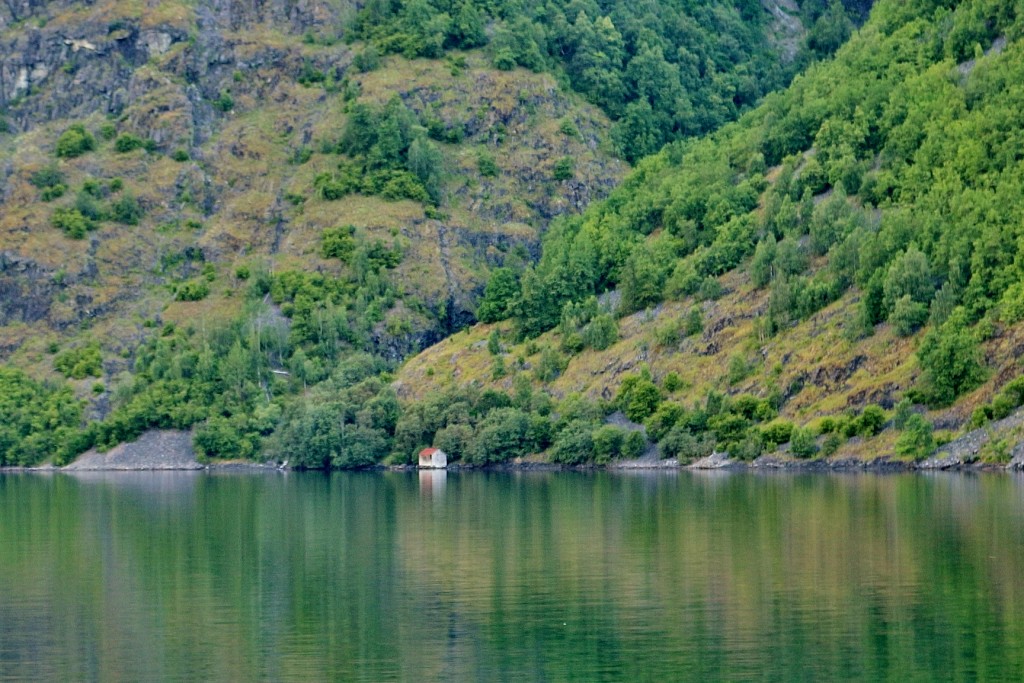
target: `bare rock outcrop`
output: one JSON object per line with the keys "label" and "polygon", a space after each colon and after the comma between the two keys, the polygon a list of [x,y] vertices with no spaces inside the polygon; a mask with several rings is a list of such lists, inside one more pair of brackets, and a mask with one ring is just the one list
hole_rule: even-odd
{"label": "bare rock outcrop", "polygon": [[191,432],[175,430],[154,430],[145,433],[136,441],[119,445],[104,453],[94,450],[88,451],[63,469],[72,471],[111,470],[131,471],[136,470],[183,470],[204,469],[203,465],[197,461],[192,444]]}

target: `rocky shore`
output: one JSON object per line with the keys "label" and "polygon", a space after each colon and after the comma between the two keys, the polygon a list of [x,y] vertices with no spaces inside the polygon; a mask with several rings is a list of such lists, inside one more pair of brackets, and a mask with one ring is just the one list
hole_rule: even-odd
{"label": "rocky shore", "polygon": [[[848,458],[799,460],[772,455],[765,455],[749,462],[732,459],[726,453],[716,453],[691,463],[681,463],[675,459],[661,459],[651,452],[636,460],[615,461],[606,465],[566,465],[529,459],[494,465],[483,466],[454,463],[447,468],[452,471],[486,470],[493,471],[527,471],[596,470],[623,471],[714,470],[744,471],[852,472],[856,471],[882,473],[944,471],[1024,471],[1024,444],[1017,445],[1011,452],[1011,461],[1007,464],[982,462],[977,455],[989,437],[985,430],[977,430],[944,446],[928,459],[916,462],[896,459],[884,456],[868,460]],[[276,471],[290,469],[286,463],[241,461],[221,462],[201,462],[194,451],[191,432],[172,430],[154,430],[144,434],[135,442],[121,444],[106,452],[90,450],[65,467],[46,466],[34,468],[0,468],[9,471],[57,471],[76,472],[99,471],[175,471],[208,470]],[[396,471],[417,470],[415,465],[381,466],[374,469]]]}
{"label": "rocky shore", "polygon": [[[585,464],[579,465],[569,465],[531,460],[516,461],[507,463],[480,466],[457,463],[449,464],[448,471],[591,471],[603,470],[624,472],[629,471],[673,471],[796,472],[820,473],[843,472],[887,473],[945,471],[995,472],[1024,471],[1024,460],[1015,460],[1009,464],[996,464],[977,461],[945,464],[941,467],[926,466],[927,461],[914,462],[884,457],[866,460],[852,458],[799,460],[782,458],[775,456],[764,456],[748,462],[729,458],[727,454],[718,453],[691,463],[683,464],[674,459],[654,460],[645,459],[613,462],[606,465]],[[413,471],[419,469],[414,465],[382,466],[376,469],[394,471]]]}
{"label": "rocky shore", "polygon": [[106,452],[100,452],[94,449],[86,452],[62,469],[69,471],[119,470],[196,470],[204,467],[198,460],[192,446],[192,434],[186,431],[166,430],[154,430],[145,433],[136,441],[119,445]]}
{"label": "rocky shore", "polygon": [[275,471],[279,469],[278,464],[240,461],[201,462],[194,451],[191,432],[179,430],[153,430],[145,433],[136,441],[119,445],[105,452],[92,449],[84,453],[64,468],[51,465],[27,468],[12,467],[0,468],[0,471],[94,472],[111,471],[136,472],[141,471],[192,471],[207,470],[228,471],[232,470]]}

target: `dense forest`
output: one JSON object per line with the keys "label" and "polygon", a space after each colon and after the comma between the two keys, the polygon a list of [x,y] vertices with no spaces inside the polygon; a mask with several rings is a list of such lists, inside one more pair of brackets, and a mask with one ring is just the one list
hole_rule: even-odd
{"label": "dense forest", "polygon": [[[897,407],[896,424],[910,426],[901,446],[908,455],[931,451],[930,427],[912,406],[944,407],[981,384],[989,374],[979,344],[1020,321],[1023,270],[1018,249],[1023,218],[1014,197],[1022,190],[1021,98],[1020,8],[999,2],[937,3],[879,3],[870,22],[833,61],[815,66],[734,126],[694,144],[674,143],[641,164],[620,190],[583,217],[562,220],[547,236],[540,264],[527,269],[517,284],[507,271],[492,279],[480,309],[485,320],[512,319],[516,335],[529,338],[559,327],[584,334],[569,350],[586,348],[586,331],[602,314],[595,297],[613,289],[622,297],[615,313],[627,315],[675,298],[714,299],[721,295],[720,276],[737,269],[746,271],[755,288],[769,290],[768,304],[757,316],[754,335],[763,342],[855,290],[861,293],[846,322],[846,334],[853,340],[871,336],[880,323],[888,323],[900,338],[923,331],[916,353],[922,376]],[[621,392],[619,401],[634,420],[648,420],[648,432],[671,454],[713,436],[695,452],[708,454],[715,443],[757,455],[763,447],[802,437],[792,450],[817,452],[816,436],[874,434],[890,419],[879,406],[867,406],[861,414],[825,421],[808,437],[788,424],[755,425],[771,420],[782,396],[767,394],[768,408],[742,396],[723,403],[734,412],[716,426],[709,416],[721,415],[719,396],[693,408],[662,400],[662,389],[640,377]],[[988,405],[980,406],[971,420],[975,426],[1006,415],[1024,400],[1012,382]],[[700,329],[700,318],[689,324],[689,334]],[[642,404],[633,393],[644,386]]]}
{"label": "dense forest", "polygon": [[[52,349],[54,371],[106,398],[110,410],[86,421],[88,402],[60,382],[39,383],[17,369],[0,373],[0,464],[65,463],[88,448],[107,448],[154,428],[194,429],[197,452],[208,458],[286,458],[299,467],[322,468],[410,462],[420,448],[433,444],[466,463],[491,464],[539,453],[559,464],[600,463],[653,451],[685,462],[718,450],[744,460],[782,448],[796,459],[835,454],[849,440],[891,434],[898,456],[925,458],[955,431],[1001,419],[1024,402],[1014,360],[984,353],[1024,319],[1024,258],[1019,254],[1024,63],[1019,43],[1023,6],[993,0],[877,2],[865,24],[867,3],[793,4],[807,27],[784,67],[761,37],[769,18],[758,3],[462,3],[437,1],[368,3],[355,15],[356,64],[369,75],[393,52],[415,60],[444,58],[455,72],[466,50],[484,51],[494,68],[550,72],[608,115],[616,148],[637,167],[618,188],[583,213],[554,217],[537,263],[523,247],[496,254],[476,317],[487,326],[483,367],[426,368],[416,400],[407,397],[409,372],[380,342],[414,332],[411,320],[447,315],[395,272],[410,265],[411,241],[396,230],[387,238],[348,223],[318,231],[315,248],[323,268],[237,266],[229,275],[237,316],[218,324],[144,321],[144,342],[126,353],[132,369],[112,387],[104,386],[101,352],[95,343]],[[694,395],[686,378],[639,364],[598,397],[551,389],[565,370],[622,343],[630,319],[670,305],[683,312],[657,327],[655,344],[670,350],[705,331],[707,312],[738,281],[764,301],[740,350],[786,342],[794,327],[837,305],[846,343],[865,344],[883,329],[906,341],[920,371],[896,396],[803,414],[791,408],[802,387],[752,379],[751,363],[738,353],[723,361],[720,387]],[[449,209],[439,171],[452,127],[396,98],[371,103],[344,91],[348,109],[344,129],[320,149],[298,149],[300,166],[314,154],[341,161],[308,176],[313,195],[294,195],[295,211],[315,201],[341,204],[360,193],[417,203],[439,218]],[[72,237],[86,237],[106,222],[138,223],[141,209],[133,194],[111,182],[82,189],[69,202],[66,179],[55,164],[41,169],[31,183],[40,200],[65,202],[52,224]],[[55,159],[87,156],[104,143],[135,153],[146,141],[69,126],[54,149]],[[192,274],[173,288],[180,302],[204,300],[219,272],[198,253],[183,251],[171,265]],[[927,415],[956,403],[987,381],[993,387],[968,418],[938,434]],[[477,152],[471,162],[482,178],[497,172],[493,157]],[[306,64],[303,73],[311,86],[328,88],[331,76]],[[572,157],[554,167],[557,182],[573,177]],[[579,135],[563,120],[560,134]]]}
{"label": "dense forest", "polygon": [[[814,59],[829,53],[820,37],[864,18],[856,6],[787,5],[789,21],[779,27],[763,8],[725,5],[710,13],[696,6],[656,3],[642,11],[583,4],[550,10],[571,16],[573,29],[555,43],[542,36],[546,9],[503,4],[436,7],[412,3],[354,7],[344,3],[312,13],[260,5],[236,10],[225,24],[208,22],[205,4],[162,3],[146,16],[130,3],[117,3],[101,13],[66,1],[26,9],[0,8],[5,56],[0,71],[16,85],[0,97],[0,188],[6,210],[0,223],[0,356],[6,364],[2,463],[65,462],[85,448],[110,446],[154,427],[195,428],[200,451],[215,457],[261,457],[271,435],[282,431],[303,395],[332,376],[339,361],[372,359],[367,377],[394,370],[403,357],[472,322],[482,284],[496,265],[518,271],[537,256],[537,237],[555,215],[581,210],[621,178],[609,118],[571,91],[575,89],[621,120],[630,88],[641,87],[652,102],[682,95],[678,59],[695,65],[693,76],[725,98],[700,130],[728,120]],[[508,60],[502,39],[527,25],[538,59],[525,66]],[[618,104],[589,91],[573,68],[617,81]],[[456,19],[468,17],[482,30],[459,40]],[[631,58],[641,48],[669,52],[656,63]],[[666,33],[654,16],[670,8],[677,26]],[[766,77],[756,89],[747,71],[756,62]],[[384,425],[385,452],[392,451],[393,428]],[[699,129],[664,130],[671,137],[699,133]],[[441,36],[440,50],[415,47]],[[573,46],[572,64],[553,53]],[[79,37],[69,43],[60,27],[70,25]]]}
{"label": "dense forest", "polygon": [[632,162],[657,151],[667,142],[710,132],[783,85],[810,61],[831,55],[849,37],[855,22],[862,21],[871,3],[806,0],[787,6],[779,2],[780,12],[797,9],[810,29],[800,44],[782,48],[764,41],[765,24],[773,19],[758,0],[733,0],[721,3],[702,3],[685,0],[627,3],[572,0],[479,3],[447,0],[375,0],[364,5],[356,22],[356,34],[371,43],[362,58],[376,64],[379,53],[399,53],[409,57],[438,57],[449,51],[486,47],[496,69],[555,70],[569,86],[600,107],[615,121],[612,134],[620,153]]}

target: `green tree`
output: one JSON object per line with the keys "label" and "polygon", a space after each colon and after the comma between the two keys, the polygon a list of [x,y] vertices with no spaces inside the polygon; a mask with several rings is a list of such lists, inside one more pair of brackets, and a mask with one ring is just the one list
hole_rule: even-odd
{"label": "green tree", "polygon": [[661,441],[673,428],[687,421],[687,410],[679,403],[668,400],[659,404],[656,410],[645,420],[644,425],[649,436],[655,441]]}
{"label": "green tree", "polygon": [[663,382],[663,386],[666,392],[673,393],[683,388],[686,385],[677,372],[672,371],[667,374]]}
{"label": "green tree", "polygon": [[595,455],[593,434],[594,426],[590,423],[582,421],[573,421],[559,431],[549,452],[552,461],[557,463],[573,465],[585,463],[593,459]]}
{"label": "green tree", "polygon": [[102,377],[102,358],[99,345],[94,342],[83,347],[67,350],[57,355],[54,359],[54,368],[60,372],[66,377],[74,379],[83,379],[87,377]]}
{"label": "green tree", "polygon": [[790,442],[794,429],[794,425],[790,422],[783,420],[777,420],[761,428],[761,438],[767,449],[772,450],[781,445]]}
{"label": "green tree", "polygon": [[566,156],[561,158],[554,163],[553,174],[554,181],[564,181],[572,179],[575,173],[575,160],[571,157]]}
{"label": "green tree", "polygon": [[545,42],[542,30],[525,17],[520,17],[502,26],[497,30],[491,43],[494,65],[499,69],[508,70],[518,65],[534,71],[541,71],[546,63],[545,55],[546,49],[542,46]]}
{"label": "green tree", "polygon": [[382,119],[376,123],[376,140],[372,147],[367,154],[367,164],[370,169],[397,169],[403,166],[410,142],[408,138],[409,134],[408,122],[400,113],[405,106],[399,101],[388,106],[382,114]]}
{"label": "green tree", "polygon": [[116,152],[125,153],[141,149],[145,146],[145,141],[138,136],[131,133],[124,133],[117,137],[114,144]]}
{"label": "green tree", "polygon": [[647,442],[642,432],[636,430],[628,432],[622,447],[622,457],[628,459],[635,459],[641,457],[647,447]]}
{"label": "green tree", "polygon": [[566,363],[563,357],[552,347],[545,347],[541,353],[535,372],[536,378],[542,382],[550,382],[557,378],[566,367]]}
{"label": "green tree", "polygon": [[380,461],[389,452],[389,444],[386,434],[380,430],[370,428],[360,425],[352,425],[343,428],[343,440],[340,450],[332,453],[331,466],[340,469],[358,469],[371,466]]}
{"label": "green tree", "polygon": [[368,154],[377,141],[377,119],[378,113],[366,103],[356,102],[351,107],[344,131],[339,144],[340,151],[353,156]]}
{"label": "green tree", "polygon": [[197,427],[193,441],[195,448],[200,456],[208,458],[233,459],[252,456],[252,443],[246,439],[232,420],[220,415],[213,415]]}
{"label": "green tree", "polygon": [[942,326],[928,330],[918,350],[917,354],[923,373],[921,383],[923,394],[929,404],[936,407],[948,405],[965,392],[972,390],[984,381],[985,375],[977,340],[968,326],[966,313],[963,308],[957,308]]}
{"label": "green tree", "polygon": [[320,255],[325,259],[336,258],[344,262],[349,262],[356,248],[355,236],[356,230],[354,226],[348,225],[334,227],[325,229],[321,235]]}
{"label": "green tree", "polygon": [[660,390],[649,378],[634,374],[623,381],[616,398],[616,402],[630,420],[638,423],[642,422],[655,412],[661,402],[662,398]]}
{"label": "green tree", "polygon": [[408,152],[408,168],[421,182],[432,202],[439,203],[441,198],[444,174],[444,158],[437,146],[424,137],[417,137],[410,146]]}
{"label": "green tree", "polygon": [[896,442],[895,449],[898,454],[918,460],[927,457],[934,448],[933,425],[919,414],[913,413],[907,419],[902,432]]}
{"label": "green tree", "polygon": [[821,58],[832,54],[849,39],[853,26],[840,0],[831,0],[828,10],[818,18],[805,38],[807,49]]}
{"label": "green tree", "polygon": [[481,422],[466,455],[467,461],[478,464],[498,463],[525,456],[531,451],[534,444],[530,438],[530,421],[526,413],[515,408],[508,407],[491,410]]}
{"label": "green tree", "polygon": [[111,216],[114,221],[126,225],[138,225],[145,214],[145,211],[141,204],[135,196],[131,194],[126,193],[111,203]]}
{"label": "green tree", "polygon": [[875,405],[866,406],[855,422],[857,431],[861,436],[870,437],[874,436],[880,433],[884,427],[887,417],[885,410],[881,406]]}
{"label": "green tree", "polygon": [[668,433],[658,444],[661,457],[666,458],[677,458],[679,462],[685,464],[704,457],[710,456],[715,450],[715,440],[710,434],[694,434],[683,427],[677,426]]}
{"label": "green tree", "polygon": [[468,452],[473,439],[474,433],[471,425],[458,423],[449,425],[437,431],[434,440],[434,447],[439,448],[447,454],[451,460],[458,460],[464,458]]}
{"label": "green tree", "polygon": [[641,245],[631,254],[622,271],[620,284],[622,297],[620,305],[622,313],[626,314],[641,310],[660,301],[662,297],[665,277],[665,273],[655,261],[655,256],[652,250]]}
{"label": "green tree", "polygon": [[490,354],[494,356],[500,355],[501,351],[501,340],[500,331],[496,328],[494,328],[488,338],[488,342],[487,347]]}
{"label": "green tree", "polygon": [[592,433],[593,449],[593,456],[595,463],[604,464],[621,457],[627,433],[624,429],[610,425],[603,425]]}
{"label": "green tree", "polygon": [[886,273],[883,285],[883,311],[891,312],[900,298],[906,295],[913,302],[926,305],[931,301],[935,290],[930,265],[926,256],[912,244],[906,251],[892,261]]}
{"label": "green tree", "polygon": [[897,300],[889,317],[889,321],[897,335],[901,337],[908,337],[918,330],[928,321],[929,311],[925,304],[913,301],[909,295],[904,295]]}
{"label": "green tree", "polygon": [[814,434],[811,430],[804,428],[794,428],[790,440],[790,451],[795,457],[802,458],[809,458],[814,456],[819,451]]}
{"label": "green tree", "polygon": [[56,464],[65,464],[75,452],[73,443],[79,440],[84,401],[77,400],[70,387],[63,384],[44,384],[36,382],[20,371],[0,366],[0,466],[30,466],[52,457]]}
{"label": "green tree", "polygon": [[63,158],[71,158],[78,157],[88,152],[93,151],[96,147],[95,138],[80,124],[73,124],[61,134],[57,141],[56,148],[56,156]]}
{"label": "green tree", "polygon": [[704,323],[704,315],[700,306],[693,306],[687,314],[684,329],[686,336],[691,336],[699,334],[703,331]]}
{"label": "green tree", "polygon": [[514,270],[510,268],[498,268],[493,271],[486,285],[483,297],[477,311],[477,316],[480,321],[486,323],[493,323],[507,318],[511,313],[510,307],[519,293],[519,280]]}
{"label": "green tree", "polygon": [[29,179],[30,183],[35,187],[41,190],[54,187],[65,184],[65,176],[56,166],[52,164],[32,173]]}
{"label": "green tree", "polygon": [[769,235],[759,242],[754,253],[750,268],[752,283],[757,288],[763,288],[769,284],[774,275],[774,265],[776,253],[776,242],[773,236]]}
{"label": "green tree", "polygon": [[478,156],[477,160],[478,170],[482,177],[497,177],[500,170],[493,156],[486,152],[481,152]]}
{"label": "green tree", "polygon": [[624,116],[613,126],[612,136],[618,150],[629,163],[634,163],[660,149],[665,141],[664,121],[656,115],[648,100],[640,100],[627,105]]}
{"label": "green tree", "polygon": [[582,334],[582,339],[585,345],[595,350],[602,351],[612,346],[618,339],[618,327],[613,317],[608,314],[599,314],[583,327]]}
{"label": "green tree", "polygon": [[60,229],[69,237],[73,239],[83,239],[88,231],[94,230],[98,227],[96,223],[83,215],[78,209],[61,207],[55,210],[51,218],[52,225]]}
{"label": "green tree", "polygon": [[381,63],[381,56],[375,46],[370,45],[355,55],[353,59],[353,65],[360,73],[366,73],[374,71],[380,67]]}
{"label": "green tree", "polygon": [[787,275],[798,275],[805,272],[809,265],[808,256],[804,247],[791,237],[786,237],[777,244],[775,252],[774,267],[776,272]]}
{"label": "green tree", "polygon": [[625,79],[630,97],[640,101],[647,101],[653,110],[669,117],[685,116],[690,108],[690,104],[681,86],[679,67],[666,61],[661,47],[644,44],[639,49],[636,54],[629,62],[625,72]]}
{"label": "green tree", "polygon": [[484,19],[472,1],[466,0],[459,3],[451,22],[447,38],[446,45],[465,50],[481,47],[487,44],[487,37],[484,27]]}

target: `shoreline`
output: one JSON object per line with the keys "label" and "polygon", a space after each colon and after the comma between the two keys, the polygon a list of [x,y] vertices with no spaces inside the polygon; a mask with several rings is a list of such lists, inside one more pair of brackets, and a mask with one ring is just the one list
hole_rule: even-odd
{"label": "shoreline", "polygon": [[154,466],[141,464],[137,466],[123,465],[104,467],[100,466],[90,467],[72,467],[68,466],[60,467],[51,465],[29,466],[0,466],[0,474],[9,473],[21,473],[25,472],[63,474],[107,472],[115,473],[146,472],[158,473],[163,472],[192,472],[203,473],[236,471],[241,472],[263,472],[294,471],[290,468],[282,468],[275,464],[243,461],[219,462],[187,464],[178,464],[166,466]]}
{"label": "shoreline", "polygon": [[[454,463],[443,469],[423,468],[423,472],[602,472],[708,472],[712,471],[762,473],[858,473],[881,474],[946,472],[1014,474],[1024,472],[1024,463],[1012,462],[1008,464],[976,462],[934,463],[929,461],[911,462],[882,457],[867,461],[852,459],[827,460],[823,459],[802,461],[781,459],[771,456],[764,456],[749,462],[712,456],[693,463],[681,464],[673,460],[648,460],[572,465],[539,461],[523,461],[482,465]],[[16,473],[139,472],[256,473],[315,471],[409,472],[422,471],[417,465],[379,465],[353,470],[305,470],[271,462],[230,461],[203,463],[177,463],[163,466],[141,463],[135,466],[124,463],[109,467],[1,466],[0,473]]]}
{"label": "shoreline", "polygon": [[[896,458],[890,453],[867,459],[848,457],[797,459],[778,452],[762,455],[751,461],[736,460],[719,451],[693,462],[681,463],[676,458],[660,459],[650,452],[637,459],[613,461],[605,464],[588,463],[567,464],[544,461],[535,456],[505,462],[480,465],[460,462],[449,463],[445,471],[489,471],[493,472],[534,471],[569,471],[650,472],[709,471],[827,473],[858,472],[879,474],[940,471],[1013,473],[1024,471],[1024,444],[1017,445],[1008,463],[983,462],[980,458],[979,432],[973,432],[935,451],[926,459],[913,461]],[[182,430],[150,430],[135,441],[121,444],[105,452],[89,450],[64,467],[47,464],[39,466],[0,466],[1,472],[147,472],[190,471],[213,473],[236,472],[285,472],[302,470],[290,465],[287,457],[262,462],[243,460],[201,460],[192,446],[192,433]],[[419,471],[418,464],[379,464],[354,471]]]}

